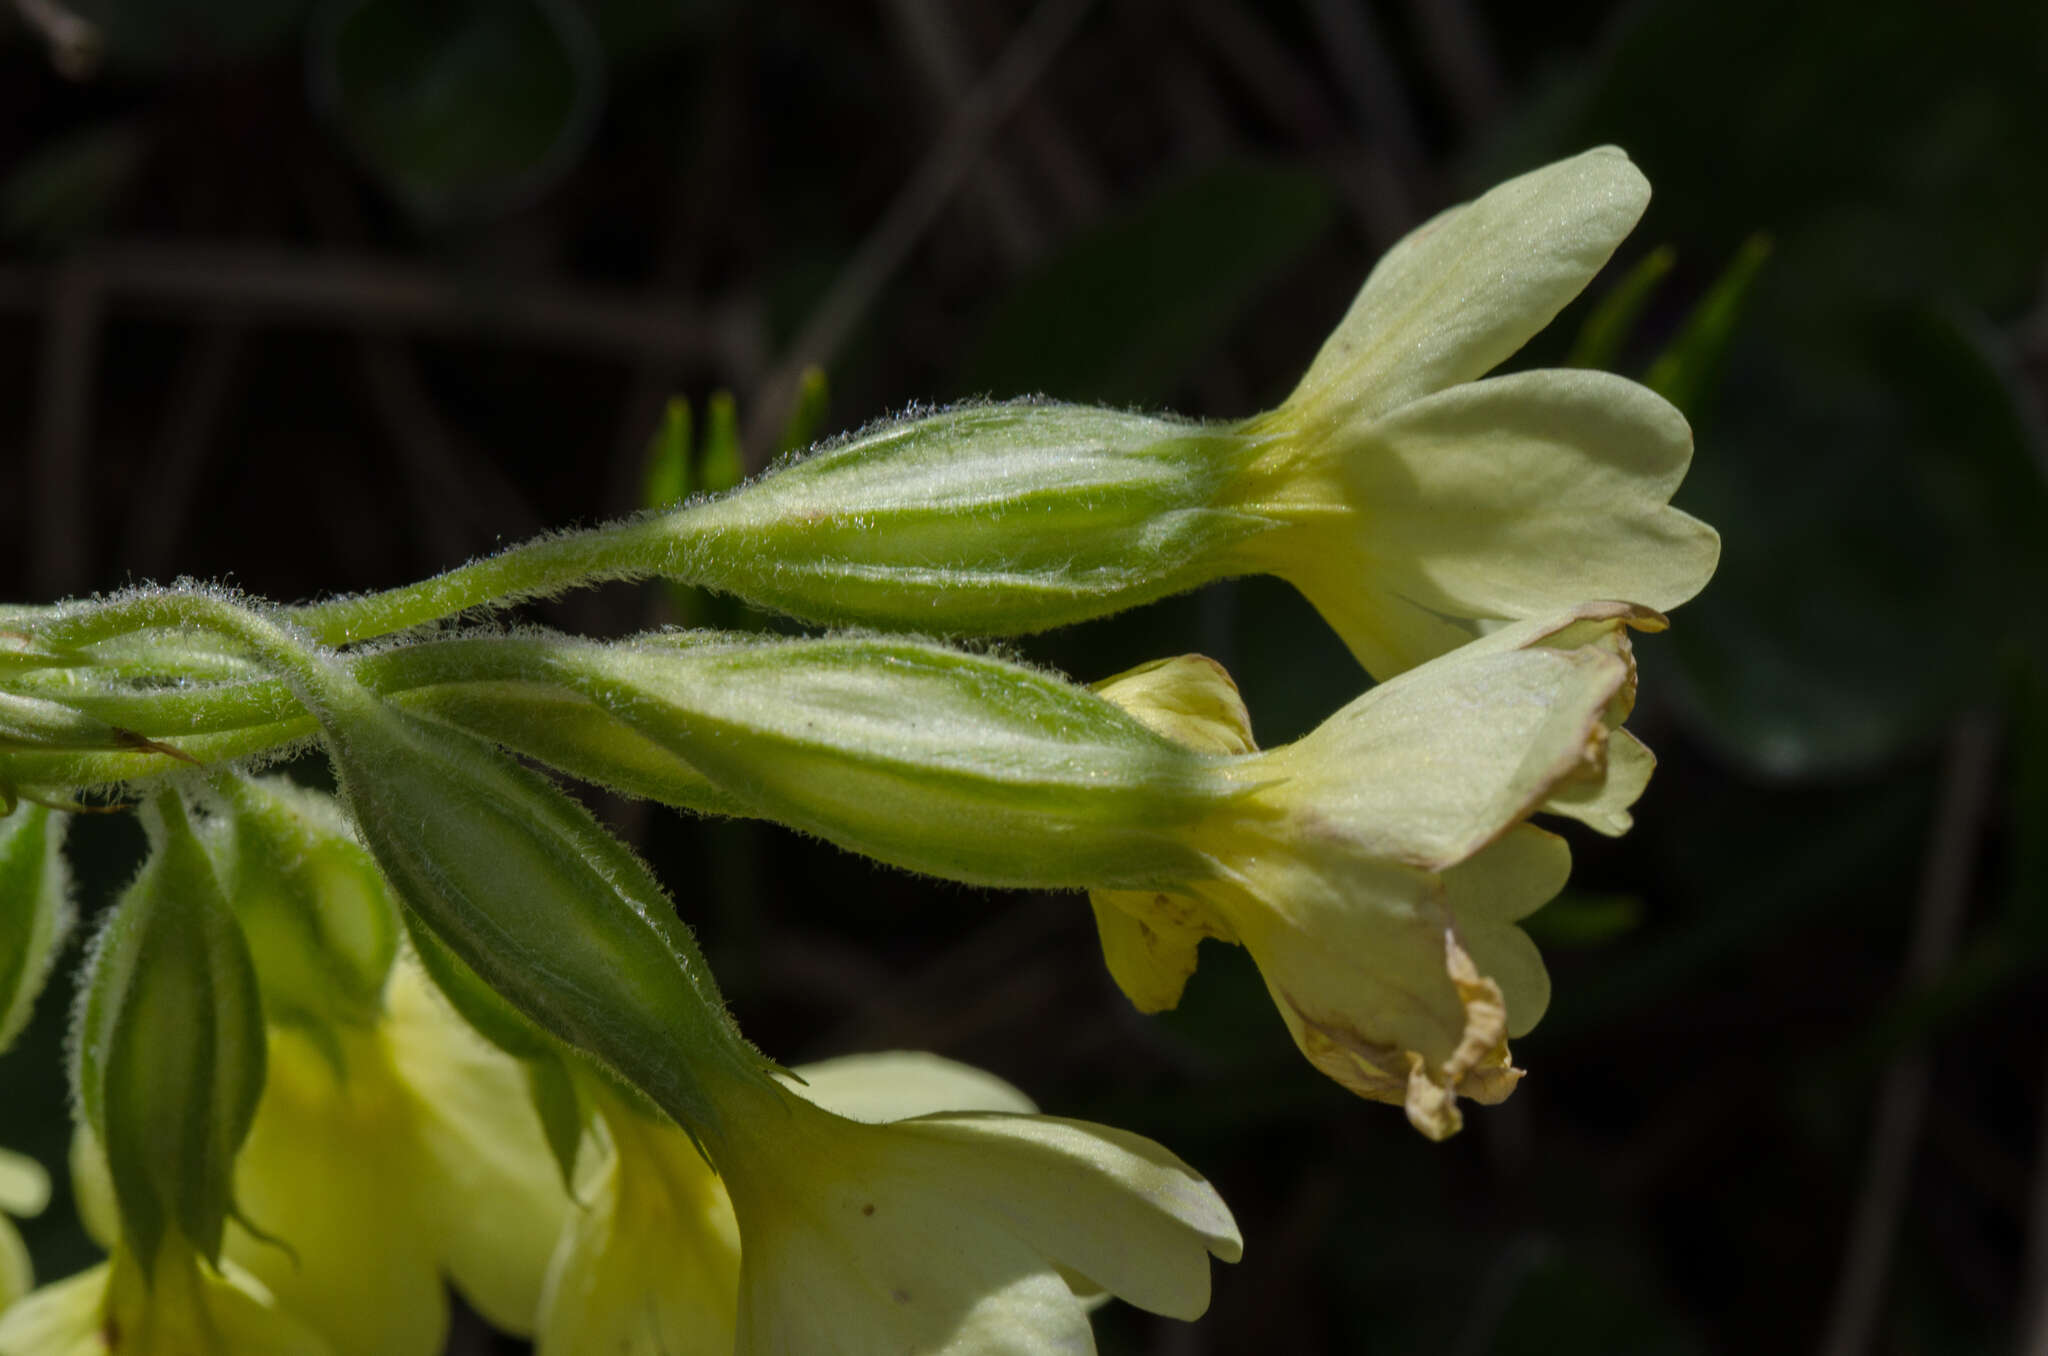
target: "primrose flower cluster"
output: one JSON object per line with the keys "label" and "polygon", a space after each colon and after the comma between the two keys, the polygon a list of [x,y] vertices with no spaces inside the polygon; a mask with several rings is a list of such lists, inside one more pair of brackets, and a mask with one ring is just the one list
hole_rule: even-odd
{"label": "primrose flower cluster", "polygon": [[[104,1264],[36,1289],[14,1227],[0,1217],[0,1356],[201,1352],[430,1356],[446,1343],[452,1285],[486,1320],[552,1356],[586,1353],[1049,1353],[1093,1350],[1089,1312],[1109,1297],[1188,1321],[1207,1307],[1212,1259],[1237,1260],[1239,1230],[1211,1184],[1165,1148],[1127,1131],[1043,1114],[1015,1087],[932,1055],[880,1054],[785,1070],[741,1037],[677,904],[644,864],[556,782],[568,777],[694,813],[767,819],[885,863],[960,883],[1086,892],[1110,975],[1143,1012],[1175,1007],[1208,939],[1248,950],[1296,1047],[1318,1071],[1440,1139],[1521,1079],[1508,1045],[1540,1020],[1550,981],[1519,921],[1557,893],[1570,871],[1567,843],[1538,819],[1621,834],[1654,760],[1625,727],[1636,689],[1630,642],[1708,581],[1716,536],[1668,503],[1692,451],[1685,420],[1644,387],[1599,372],[1539,370],[1489,377],[1591,280],[1636,221],[1649,188],[1611,147],[1530,173],[1427,223],[1385,257],[1292,395],[1271,413],[1222,425],[1037,401],[969,405],[869,427],[725,494],[526,544],[408,588],[288,608],[193,585],[0,611],[0,1044],[19,1032],[75,916],[65,829],[82,808],[129,808],[148,837],[144,864],[93,928],[76,1009],[74,1182]],[[1085,683],[955,643],[1100,617],[1220,578],[1263,571],[1296,585],[1358,657],[1360,695],[1298,742],[1263,750],[1229,674],[1189,654]],[[828,629],[802,636],[675,630],[607,641],[478,622],[478,611],[568,587],[652,575],[726,592]],[[0,1211],[32,1215],[48,1195],[46,1166],[0,1151]],[[316,751],[332,769],[332,795],[258,769]]]}

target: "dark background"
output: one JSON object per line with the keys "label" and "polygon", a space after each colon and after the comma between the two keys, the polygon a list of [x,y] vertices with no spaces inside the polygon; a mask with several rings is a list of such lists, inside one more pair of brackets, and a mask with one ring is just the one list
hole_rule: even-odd
{"label": "dark background", "polygon": [[[1995,1352],[2045,1340],[2048,940],[2048,459],[2048,6],[1867,0],[1513,4],[1455,0],[875,0],[871,3],[291,0],[18,0],[0,10],[0,596],[36,600],[190,573],[283,599],[404,582],[543,528],[630,511],[664,402],[734,392],[753,465],[773,452],[794,374],[816,362],[830,382],[826,432],[917,403],[1032,392],[1234,418],[1278,401],[1383,248],[1430,212],[1533,165],[1612,140],[1645,168],[1657,198],[1594,297],[1660,246],[1671,262],[1611,362],[1639,376],[1679,344],[1660,380],[1695,420],[1699,453],[1679,502],[1724,533],[1720,576],[1644,653],[1639,729],[1663,760],[1630,838],[1581,835],[1573,889],[1531,923],[1557,979],[1551,1014],[1515,1051],[1531,1073],[1516,1096],[1440,1147],[1308,1069],[1241,954],[1210,947],[1181,1012],[1140,1019],[1108,981],[1079,898],[995,894],[909,879],[764,826],[704,824],[609,801],[603,807],[670,880],[752,1036],[782,1059],[920,1045],[998,1070],[1057,1113],[1107,1120],[1163,1140],[1219,1183],[1248,1242],[1193,1328],[1112,1307],[1096,1320],[1105,1352]],[[1024,646],[1087,681],[1150,657],[1199,647],[1239,675],[1264,744],[1301,734],[1366,682],[1316,616],[1283,587],[1250,580]],[[64,993],[49,993],[32,1036],[0,1066],[0,1139],[62,1162]],[[678,615],[659,590],[611,588],[539,610],[550,623],[614,634]],[[117,816],[84,823],[72,841],[91,906],[133,870],[136,831]],[[62,1200],[25,1229],[49,1278],[89,1257]],[[1515,363],[1563,361],[1589,310],[1581,303]]]}

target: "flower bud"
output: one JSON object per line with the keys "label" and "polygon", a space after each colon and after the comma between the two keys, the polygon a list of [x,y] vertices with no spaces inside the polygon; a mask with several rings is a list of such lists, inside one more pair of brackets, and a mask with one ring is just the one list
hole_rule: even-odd
{"label": "flower bud", "polygon": [[234,1212],[231,1183],[234,1159],[253,1117],[265,1075],[265,1031],[253,963],[213,868],[175,793],[166,792],[142,808],[152,849],[138,877],[118,902],[94,946],[76,1045],[75,1080],[85,1117],[106,1154],[120,1213],[122,1238],[147,1275],[153,1272],[161,1249],[189,1249],[217,1262],[227,1217]]}
{"label": "flower bud", "polygon": [[5,1051],[26,1024],[72,922],[68,872],[60,847],[70,818],[34,804],[23,804],[0,820],[0,1053]]}
{"label": "flower bud", "polygon": [[364,1027],[376,1019],[399,937],[398,914],[372,857],[354,838],[341,811],[329,797],[281,779],[252,780],[230,776],[217,782],[218,796],[228,810],[210,823],[208,837],[231,904],[253,956],[267,1020],[319,1033],[337,1023]]}
{"label": "flower bud", "polygon": [[[1298,1046],[1316,1067],[1360,1096],[1404,1105],[1416,1129],[1440,1139],[1459,1129],[1458,1096],[1497,1103],[1522,1075],[1509,1062],[1507,1040],[1531,1030],[1549,1001],[1549,981],[1539,955],[1515,922],[1554,896],[1569,874],[1569,853],[1563,841],[1522,821],[1538,810],[1571,815],[1609,834],[1623,831],[1650,769],[1647,751],[1617,727],[1632,702],[1633,678],[1625,627],[1661,628],[1661,617],[1619,605],[1592,604],[1552,621],[1512,625],[1368,691],[1295,744],[1233,760],[1227,773],[1248,787],[1190,835],[1216,868],[1155,891],[1096,891],[1091,894],[1111,974],[1142,1011],[1174,1007],[1206,937],[1248,948]],[[1198,747],[1230,746],[1246,737],[1241,715],[1219,696],[1213,674],[1196,663],[1104,683],[1104,695]]]}

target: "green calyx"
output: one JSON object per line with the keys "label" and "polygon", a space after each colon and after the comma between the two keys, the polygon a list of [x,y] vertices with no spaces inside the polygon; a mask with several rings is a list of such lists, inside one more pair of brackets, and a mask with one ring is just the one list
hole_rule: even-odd
{"label": "green calyx", "polygon": [[1255,517],[1212,506],[1220,488],[1250,458],[1255,446],[1230,429],[1086,406],[1021,401],[967,405],[881,423],[785,465],[724,498],[686,507],[647,524],[667,554],[650,561],[660,571],[808,621],[961,634],[1021,634],[1120,610],[1206,582],[1231,546],[1266,527]]}
{"label": "green calyx", "polygon": [[612,1069],[685,1126],[711,1124],[716,1114],[702,1084],[713,1079],[766,1077],[766,1066],[733,1029],[703,957],[652,874],[581,807],[548,782],[476,737],[408,715],[363,690],[334,684],[324,693],[323,733],[356,828],[403,905],[452,955],[526,1018]]}
{"label": "green calyx", "polygon": [[70,818],[36,805],[22,805],[0,819],[0,1053],[6,1050],[27,1022],[35,999],[70,928],[73,914],[69,896],[69,879],[60,845]]}
{"label": "green calyx", "polygon": [[672,749],[755,815],[778,820],[891,864],[956,880],[993,885],[1076,888],[1091,881],[1147,882],[1197,869],[1173,834],[1229,792],[1212,774],[1208,760],[1156,735],[1084,688],[1023,665],[909,639],[855,636],[791,641],[670,642],[658,637],[616,646],[567,646],[552,654],[551,666],[567,683],[662,747]]}
{"label": "green calyx", "polygon": [[265,1030],[254,965],[214,869],[175,792],[164,792],[143,807],[152,850],[140,874],[118,902],[94,949],[81,1012],[74,1075],[81,1108],[106,1154],[120,1214],[122,1238],[148,1272],[173,1235],[210,1260],[218,1261],[226,1221],[233,1212],[233,1161],[253,1119],[265,1077]]}

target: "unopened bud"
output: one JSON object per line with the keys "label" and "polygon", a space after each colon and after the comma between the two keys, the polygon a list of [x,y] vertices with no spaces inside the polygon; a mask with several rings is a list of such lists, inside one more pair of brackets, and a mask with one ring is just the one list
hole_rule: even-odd
{"label": "unopened bud", "polygon": [[354,837],[339,807],[328,797],[279,779],[225,778],[217,788],[229,810],[210,837],[231,904],[253,954],[268,1021],[320,1030],[333,1023],[367,1024],[375,1019],[397,946],[399,918],[374,861]]}
{"label": "unopened bud", "polygon": [[233,1161],[252,1121],[265,1076],[265,1031],[254,966],[210,861],[175,793],[165,793],[142,810],[153,844],[141,873],[120,899],[94,948],[76,1050],[76,1084],[87,1122],[104,1148],[120,1212],[122,1238],[148,1273],[172,1234],[210,1260],[218,1261],[225,1222],[232,1212]]}
{"label": "unopened bud", "polygon": [[32,804],[24,804],[0,820],[0,1051],[5,1051],[27,1022],[72,921],[68,874],[60,846],[69,817]]}

